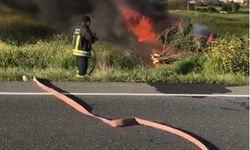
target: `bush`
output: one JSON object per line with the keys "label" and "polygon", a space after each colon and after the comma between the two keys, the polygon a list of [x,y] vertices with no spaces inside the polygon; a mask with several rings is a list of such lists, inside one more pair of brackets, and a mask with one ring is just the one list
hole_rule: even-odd
{"label": "bush", "polygon": [[232,5],[229,3],[224,3],[222,6],[222,7],[221,11],[225,11],[228,12],[232,11]]}
{"label": "bush", "polygon": [[206,7],[199,7],[195,10],[197,11],[202,12],[207,12],[208,11]]}
{"label": "bush", "polygon": [[211,6],[207,6],[209,7],[200,7],[196,9],[196,11],[203,12],[212,12],[210,13],[218,12],[218,11],[215,7]]}
{"label": "bush", "polygon": [[168,0],[168,8],[173,10],[176,9],[186,9],[187,7],[187,1],[185,0]]}
{"label": "bush", "polygon": [[207,12],[218,12],[218,11],[215,7],[211,6],[208,6],[207,10],[209,11]]}
{"label": "bush", "polygon": [[217,67],[221,67],[225,73],[237,73],[245,75],[249,75],[249,51],[248,47],[249,43],[248,38],[247,36],[242,37],[232,36],[233,37],[229,37],[217,40],[208,48],[211,53],[211,58],[215,59],[218,65]]}
{"label": "bush", "polygon": [[234,12],[238,12],[240,8],[241,7],[239,3],[234,2],[230,5],[232,5],[232,9]]}
{"label": "bush", "polygon": [[210,0],[209,5],[217,6],[221,6],[222,2],[219,0]]}
{"label": "bush", "polygon": [[241,7],[239,3],[235,2],[230,2],[223,4],[222,9],[222,11],[232,12],[230,11],[238,12],[240,8]]}

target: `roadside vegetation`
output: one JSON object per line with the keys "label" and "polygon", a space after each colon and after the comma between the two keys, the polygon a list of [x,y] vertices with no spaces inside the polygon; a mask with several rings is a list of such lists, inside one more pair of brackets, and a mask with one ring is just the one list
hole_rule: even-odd
{"label": "roadside vegetation", "polygon": [[[0,80],[6,80],[10,81],[17,80],[22,80],[22,76],[26,75],[31,78],[33,76],[44,78],[55,81],[86,81],[107,82],[111,81],[118,82],[140,82],[155,83],[159,82],[164,83],[196,83],[219,84],[239,85],[248,83],[249,70],[248,29],[248,14],[232,14],[206,13],[194,11],[188,11],[180,10],[170,11],[170,13],[183,18],[190,16],[193,21],[201,21],[208,24],[220,36],[202,52],[192,52],[188,51],[183,54],[179,60],[170,65],[163,66],[156,68],[144,63],[139,55],[133,49],[105,42],[99,42],[94,45],[97,59],[97,66],[92,76],[87,76],[81,80],[75,77],[76,74],[75,61],[71,51],[71,44],[66,36],[58,34],[47,26],[34,21],[27,15],[0,4]],[[93,66],[90,63],[90,68]]]}

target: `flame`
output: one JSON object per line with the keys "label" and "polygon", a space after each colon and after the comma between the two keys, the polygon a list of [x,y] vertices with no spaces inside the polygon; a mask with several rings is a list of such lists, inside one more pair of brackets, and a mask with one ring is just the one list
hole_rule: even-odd
{"label": "flame", "polygon": [[[160,44],[157,38],[158,33],[154,32],[152,20],[148,17],[134,10],[119,0],[113,0],[113,2],[117,8],[123,18],[123,19],[128,30],[129,31],[133,33],[137,39],[138,42],[142,42],[142,43],[146,42],[150,44],[153,47],[152,52],[153,53],[151,56],[152,65],[155,67],[159,67],[160,63],[161,63],[160,59],[162,55],[169,52],[168,50],[168,46]],[[161,51],[163,47],[163,52],[161,52]]]}
{"label": "flame", "polygon": [[128,30],[132,32],[136,37],[139,43],[140,42],[148,42],[154,44],[152,43],[157,43],[157,35],[154,31],[153,33],[153,24],[150,19],[150,18],[147,17],[134,10],[133,10],[124,4],[121,3],[116,0],[113,0],[115,4],[122,16],[126,24]]}
{"label": "flame", "polygon": [[210,43],[214,41],[215,39],[213,34],[209,34],[208,39],[209,44]]}
{"label": "flame", "polygon": [[[157,40],[157,36],[159,33],[154,32],[153,24],[152,20],[148,17],[131,8],[120,0],[113,0],[114,5],[116,6],[123,19],[128,30],[129,31],[133,33],[137,39],[138,42],[142,42],[142,43],[146,42],[150,44],[153,48],[151,57],[152,63],[155,67],[159,66],[165,60],[172,58],[178,58],[180,54],[180,49],[175,52],[171,52],[169,46],[167,42],[164,43],[164,45],[160,44]],[[183,30],[183,26],[181,21],[177,21],[175,22],[174,22],[172,27],[174,27],[170,29],[176,29],[180,31]],[[213,34],[208,35],[208,42],[210,43],[215,40],[213,39],[215,38]],[[167,32],[169,31],[167,30],[162,33]],[[197,39],[193,39],[194,41]]]}

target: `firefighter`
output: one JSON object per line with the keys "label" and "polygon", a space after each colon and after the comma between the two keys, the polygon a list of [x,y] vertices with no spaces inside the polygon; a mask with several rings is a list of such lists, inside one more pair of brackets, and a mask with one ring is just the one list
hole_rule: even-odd
{"label": "firefighter", "polygon": [[88,61],[91,56],[92,45],[97,39],[95,34],[91,32],[90,27],[89,28],[91,21],[90,17],[86,16],[84,16],[81,21],[79,26],[75,28],[73,38],[73,54],[76,58],[77,73],[77,77],[83,77],[87,74],[88,66]]}

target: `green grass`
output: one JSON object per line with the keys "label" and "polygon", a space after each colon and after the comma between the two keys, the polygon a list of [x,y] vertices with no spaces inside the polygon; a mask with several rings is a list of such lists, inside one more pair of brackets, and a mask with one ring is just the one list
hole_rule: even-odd
{"label": "green grass", "polygon": [[177,16],[181,18],[191,18],[191,20],[195,22],[199,22],[207,24],[211,29],[213,31],[219,35],[228,36],[229,36],[232,34],[242,35],[249,34],[249,14],[238,14],[234,13],[230,14],[210,13],[206,12],[190,11],[180,10],[174,10],[170,11],[170,14]]}
{"label": "green grass", "polygon": [[248,77],[246,76],[231,74],[213,75],[213,76],[206,74],[202,73],[198,73],[192,72],[185,75],[180,75],[171,71],[171,69],[167,67],[155,68],[150,68],[143,67],[137,68],[127,70],[115,69],[110,69],[109,71],[105,70],[105,71],[99,69],[94,72],[93,76],[87,76],[82,79],[77,78],[75,75],[76,70],[72,69],[72,70],[67,69],[57,68],[37,69],[31,70],[16,68],[10,68],[0,69],[0,80],[9,81],[21,81],[24,74],[30,79],[34,76],[54,81],[73,81],[96,82],[119,82],[150,83],[148,84],[155,83],[177,83],[198,84],[202,83],[209,84],[213,84],[236,85],[244,85],[248,83]]}
{"label": "green grass", "polygon": [[[213,60],[211,63],[202,57],[193,57],[188,54],[181,59],[182,60],[169,67],[154,68],[140,64],[141,60],[136,55],[133,51],[124,51],[124,48],[120,46],[107,43],[97,43],[94,47],[98,58],[97,67],[92,76],[86,76],[85,78],[81,79],[76,78],[76,72],[74,58],[72,54],[70,45],[63,36],[56,36],[51,42],[44,42],[40,41],[36,44],[19,46],[12,46],[2,43],[0,49],[0,56],[1,60],[5,60],[6,63],[0,62],[0,80],[6,80],[11,81],[22,80],[22,76],[25,75],[31,78],[34,76],[55,81],[80,81],[103,82],[133,82],[156,83],[196,83],[219,84],[241,85],[248,83],[248,76],[243,76],[239,74],[218,72],[213,66],[215,66]],[[127,61],[134,63],[134,65],[127,65]],[[29,55],[25,57],[25,53]],[[5,64],[7,65],[1,68]]]}
{"label": "green grass", "polygon": [[[248,83],[248,76],[244,76],[240,74],[217,72],[213,67],[215,62],[208,63],[203,57],[193,57],[189,54],[185,56],[178,62],[169,67],[154,68],[147,65],[137,53],[131,48],[105,42],[99,42],[94,45],[94,49],[96,53],[97,61],[97,67],[91,77],[87,76],[82,79],[76,78],[75,60],[71,50],[71,44],[64,35],[56,35],[54,31],[45,25],[35,22],[26,14],[12,9],[0,4],[0,80],[14,81],[21,80],[24,74],[30,78],[34,76],[55,81],[78,81],[111,82],[127,82],[166,83],[197,83],[220,84],[240,85]],[[193,15],[193,19],[200,19],[210,23],[213,19],[215,27],[219,22],[217,19],[223,20],[221,24],[230,29],[229,33],[234,33],[238,30],[243,30],[245,35],[246,33],[244,28],[237,29],[230,25],[235,24],[242,24],[246,26],[246,15],[242,15],[228,16],[220,14],[200,14],[195,12],[171,11],[172,14],[183,16]],[[227,33],[224,29],[219,32]],[[209,17],[206,19],[203,17]]]}

